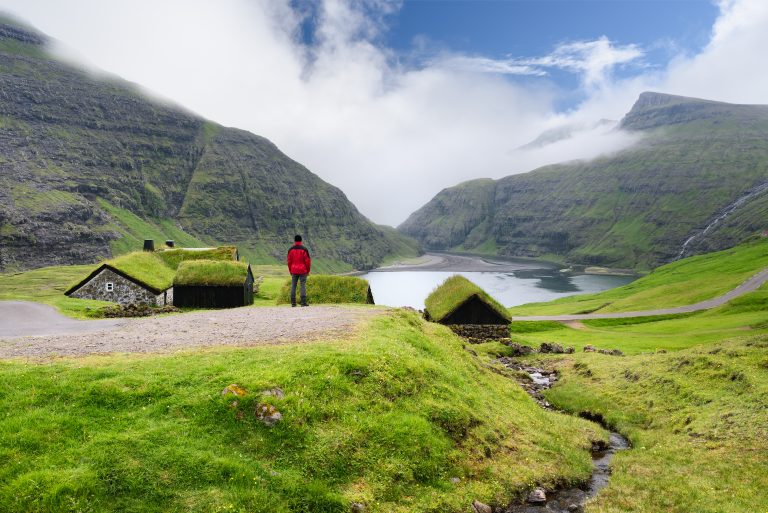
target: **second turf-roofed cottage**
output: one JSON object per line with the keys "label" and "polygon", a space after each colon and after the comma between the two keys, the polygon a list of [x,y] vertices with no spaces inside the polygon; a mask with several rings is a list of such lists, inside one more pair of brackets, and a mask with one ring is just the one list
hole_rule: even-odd
{"label": "second turf-roofed cottage", "polygon": [[509,336],[509,325],[511,321],[511,317],[505,308],[478,286],[462,276],[454,275],[437,287],[425,300],[425,317],[431,321],[451,326],[453,330],[460,334],[470,337],[485,338],[505,338]]}
{"label": "second turf-roofed cottage", "polygon": [[200,308],[229,308],[253,304],[253,292],[254,278],[250,265],[240,262],[230,261],[193,260],[183,262],[179,265],[174,280],[174,306]]}

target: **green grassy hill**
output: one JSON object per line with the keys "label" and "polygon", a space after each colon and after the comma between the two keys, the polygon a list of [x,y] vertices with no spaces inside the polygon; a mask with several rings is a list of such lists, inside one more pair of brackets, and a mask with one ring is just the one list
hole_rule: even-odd
{"label": "green grassy hill", "polygon": [[692,304],[716,297],[736,287],[768,266],[768,239],[757,238],[751,241],[727,250],[690,257],[658,268],[646,276],[624,286],[598,293],[565,297],[551,302],[527,304],[508,309],[513,316],[624,312],[664,308]]}
{"label": "green grassy hill", "polygon": [[[442,191],[398,228],[403,232],[414,237],[431,249],[456,249],[513,256],[538,257],[585,264],[649,269],[677,258],[687,238],[695,237],[686,248],[686,255],[724,249],[768,227],[768,106],[736,105],[644,92],[621,123],[622,129],[642,137],[639,142],[624,151],[590,161],[559,164],[493,181],[484,179],[468,182]],[[731,213],[703,234],[704,228],[726,211]]]}
{"label": "green grassy hill", "polygon": [[285,155],[267,139],[241,130],[223,127],[180,109],[146,99],[134,85],[115,79],[101,79],[53,58],[47,49],[47,37],[7,20],[0,20],[0,245],[0,273],[49,265],[89,263],[140,248],[142,239],[175,239],[179,245],[198,247],[235,243],[245,258],[255,263],[281,263],[295,233],[301,233],[317,261],[317,269],[332,272],[372,268],[394,254],[417,255],[418,245],[394,231],[382,229],[363,217],[340,191]]}
{"label": "green grassy hill", "polygon": [[[540,409],[515,382],[483,367],[448,329],[421,321],[415,313],[397,312],[379,318],[344,340],[164,355],[108,356],[33,364],[9,361],[0,362],[0,408],[9,415],[0,416],[0,510],[10,513],[74,511],[348,513],[352,502],[364,502],[372,513],[465,512],[474,499],[501,505],[538,483],[548,485],[586,479],[590,472],[589,442],[606,436],[598,427],[583,420]],[[283,420],[269,428],[253,416],[258,404],[269,404],[281,412]],[[221,390],[234,382],[248,391],[246,397],[222,396]],[[262,393],[279,386],[285,397]]]}

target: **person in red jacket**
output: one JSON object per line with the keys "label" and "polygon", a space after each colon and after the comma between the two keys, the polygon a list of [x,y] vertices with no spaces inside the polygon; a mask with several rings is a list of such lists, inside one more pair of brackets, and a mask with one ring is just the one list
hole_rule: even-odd
{"label": "person in red jacket", "polygon": [[311,260],[309,252],[302,244],[302,236],[297,234],[294,238],[294,245],[288,250],[287,261],[288,269],[292,277],[291,283],[290,296],[292,308],[296,306],[296,292],[297,282],[300,283],[300,303],[302,307],[308,306],[306,295],[306,281],[311,269]]}

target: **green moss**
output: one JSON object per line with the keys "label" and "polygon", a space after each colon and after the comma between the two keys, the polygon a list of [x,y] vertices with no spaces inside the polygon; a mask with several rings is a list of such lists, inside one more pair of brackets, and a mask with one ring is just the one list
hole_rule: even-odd
{"label": "green moss", "polygon": [[447,279],[439,286],[432,291],[425,301],[425,307],[431,319],[438,322],[446,317],[467,300],[474,296],[476,296],[486,303],[501,316],[509,320],[510,318],[507,310],[494,299],[478,286],[462,276],[458,275],[454,275]]}
{"label": "green moss", "polygon": [[[329,303],[355,303],[364,304],[368,303],[369,282],[361,278],[349,276],[310,275],[307,280],[307,293],[308,301],[314,304]],[[290,279],[283,283],[278,300],[279,304],[286,304],[290,302]]]}
{"label": "green moss", "polygon": [[173,281],[174,286],[241,286],[245,283],[248,273],[248,264],[242,262],[230,261],[200,260],[188,260],[180,263]]}

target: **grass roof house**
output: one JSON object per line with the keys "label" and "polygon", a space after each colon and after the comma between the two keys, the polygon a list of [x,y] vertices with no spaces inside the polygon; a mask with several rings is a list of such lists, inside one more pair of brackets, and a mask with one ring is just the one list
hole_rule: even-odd
{"label": "grass roof house", "polygon": [[[462,335],[471,338],[487,339],[508,337],[508,326],[511,321],[510,315],[504,307],[478,286],[462,276],[454,275],[446,280],[431,293],[425,301],[425,317],[431,321],[452,326],[462,326],[463,328],[453,330]],[[471,326],[484,326],[485,328],[475,329]]]}
{"label": "grass roof house", "polygon": [[67,296],[84,299],[92,299],[112,302],[124,305],[135,304],[164,305],[173,303],[173,283],[177,268],[184,261],[200,259],[231,261],[237,258],[237,250],[230,245],[218,248],[180,248],[162,251],[140,251],[126,254],[103,262],[88,275],[73,285],[65,292]]}
{"label": "grass roof house", "polygon": [[123,305],[133,304],[164,305],[171,302],[174,271],[153,253],[143,252],[136,252],[127,254],[104,262],[82,280],[73,285],[65,292],[67,296],[84,299],[93,299],[113,302]]}
{"label": "grass roof house", "polygon": [[249,305],[253,304],[253,290],[254,278],[250,265],[236,261],[188,260],[180,263],[173,281],[174,291],[173,305],[180,307],[207,308],[228,308]]}
{"label": "grass roof house", "polygon": [[[374,304],[374,298],[368,281],[359,277],[347,276],[317,275],[311,275],[307,281],[307,297],[309,302],[314,304],[333,303],[347,303]],[[278,298],[278,303],[285,304],[290,302],[290,289],[291,279],[285,282]]]}

